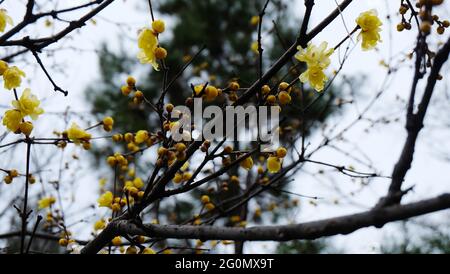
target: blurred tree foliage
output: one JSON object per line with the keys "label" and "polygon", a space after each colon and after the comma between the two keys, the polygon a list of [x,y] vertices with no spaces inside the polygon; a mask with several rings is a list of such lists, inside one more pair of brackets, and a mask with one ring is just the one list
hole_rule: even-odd
{"label": "blurred tree foliage", "polygon": [[[169,68],[167,81],[172,79],[183,66],[187,62],[205,45],[206,49],[202,52],[174,83],[168,93],[166,99],[175,105],[183,104],[185,99],[192,94],[190,84],[198,84],[207,82],[218,87],[226,87],[231,80],[238,80],[242,87],[247,87],[258,78],[258,54],[251,50],[251,44],[257,40],[257,25],[251,23],[252,17],[258,15],[265,1],[257,0],[206,0],[200,1],[178,0],[160,1],[155,11],[158,18],[162,15],[166,18],[170,16],[171,20],[169,26],[173,34],[164,33],[161,37],[161,45],[168,50],[168,56],[165,61]],[[124,49],[118,52],[113,52],[104,44],[99,53],[100,79],[87,89],[87,99],[92,105],[93,114],[100,119],[106,115],[111,115],[115,120],[115,132],[135,132],[141,129],[146,129],[150,132],[158,131],[159,123],[157,115],[148,106],[131,104],[130,99],[121,94],[120,86],[124,84],[127,75],[142,74],[136,69],[138,62],[136,56],[131,55]],[[293,92],[293,105],[284,109],[280,117],[285,119],[286,126],[283,130],[282,141],[289,145],[303,133],[309,134],[310,130],[321,124],[336,108],[331,107],[334,103],[336,90],[328,90],[309,111],[303,121],[300,114],[301,106],[306,106],[315,99],[316,93],[310,90],[301,91],[298,83]],[[286,5],[289,1],[272,0],[264,16],[263,31],[264,65],[265,69],[275,62],[294,41],[297,35],[301,20],[291,14]],[[175,223],[192,218],[195,207],[191,200],[177,200],[177,203],[168,203],[159,208],[159,216]],[[146,66],[144,77],[139,76],[137,85],[146,97],[156,102],[162,89],[163,73],[153,71],[151,66]],[[269,84],[274,87],[283,81],[289,82],[298,77],[304,67],[294,58],[291,63],[278,73]],[[113,154],[121,148],[109,142],[107,146],[92,148],[98,165],[105,165],[104,156]],[[292,200],[285,192],[275,191],[268,191],[280,201],[278,208],[287,210],[292,207]],[[150,163],[139,163],[135,170],[148,171]],[[223,199],[235,195],[237,190],[230,187],[230,191],[218,198]],[[283,211],[277,211],[273,216],[273,222],[284,216]],[[248,216],[252,221],[261,222],[262,218]],[[197,198],[202,194],[197,190],[191,194]],[[283,188],[286,182],[282,182],[278,187]],[[265,202],[258,200],[259,205]]]}
{"label": "blurred tree foliage", "polygon": [[384,240],[381,246],[381,253],[388,254],[450,254],[450,231],[448,228],[448,223],[445,222],[439,226],[422,225],[414,227],[413,231],[408,223],[404,223],[402,227],[400,236],[393,237],[393,239]]}

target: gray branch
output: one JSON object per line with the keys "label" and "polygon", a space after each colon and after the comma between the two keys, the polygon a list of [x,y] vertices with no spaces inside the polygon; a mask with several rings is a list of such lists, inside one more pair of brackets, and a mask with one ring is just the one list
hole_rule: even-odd
{"label": "gray branch", "polygon": [[391,222],[410,218],[450,208],[450,192],[437,197],[403,205],[397,205],[374,209],[365,212],[317,221],[290,225],[268,226],[261,226],[246,228],[240,228],[217,226],[168,225],[156,225],[152,224],[138,225],[131,221],[123,220],[114,221],[108,225],[104,232],[98,237],[86,245],[81,253],[95,253],[108,244],[111,238],[117,235],[143,235],[155,238],[191,239],[210,240],[230,240],[253,241],[285,241],[297,239],[314,239],[326,236],[351,233],[359,229],[372,226],[381,227],[385,224]]}

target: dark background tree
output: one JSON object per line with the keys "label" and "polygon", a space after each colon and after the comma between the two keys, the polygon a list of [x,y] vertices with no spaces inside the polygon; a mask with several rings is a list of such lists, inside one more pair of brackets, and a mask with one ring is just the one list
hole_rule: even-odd
{"label": "dark background tree", "polygon": [[[243,87],[248,86],[258,77],[258,54],[250,47],[257,40],[258,22],[254,17],[258,15],[262,8],[262,1],[232,0],[223,1],[209,0],[205,1],[167,0],[154,7],[159,15],[170,16],[173,26],[171,38],[167,39],[165,34],[160,44],[169,51],[165,63],[169,67],[167,79],[172,79],[181,68],[205,45],[205,49],[172,85],[167,95],[169,102],[175,105],[183,104],[185,99],[193,93],[190,84],[198,84],[206,82],[217,87],[227,87],[230,81],[237,80]],[[101,79],[86,90],[87,99],[92,105],[92,113],[100,118],[110,114],[115,120],[115,132],[135,132],[143,128],[153,133],[159,126],[158,116],[147,107],[134,105],[119,91],[126,75],[134,75],[133,65],[136,61],[136,57],[129,54],[123,49],[118,52],[113,52],[105,45],[100,49],[99,62]],[[293,85],[293,107],[285,108],[280,116],[284,123],[282,142],[288,147],[303,135],[308,135],[332,113],[337,113],[339,108],[335,108],[336,91],[331,89],[313,105],[303,121],[299,113],[300,105],[306,106],[311,103],[314,97],[304,95],[298,85]],[[269,67],[294,41],[299,23],[292,19],[284,1],[272,1],[265,14],[262,29],[263,33],[264,67]],[[276,210],[274,204],[263,198],[258,198],[258,204],[272,209],[273,216],[269,222],[276,222],[297,204],[295,197],[285,192],[286,178],[267,192],[278,200]],[[166,222],[179,223],[191,219],[196,208],[190,201],[177,201],[177,203],[167,203],[163,206],[157,205],[158,218],[166,218]],[[148,99],[154,102],[158,100],[164,75],[162,72],[155,73],[149,66],[144,80],[139,80],[138,86]],[[303,68],[301,63],[292,58],[290,65],[280,71],[270,84],[274,86],[284,81],[289,82],[298,77]],[[105,146],[101,148],[96,147],[93,151],[97,165],[105,166],[103,155],[110,155],[122,147]],[[240,215],[241,219],[261,223],[264,218],[248,215],[245,207],[234,211],[231,215]],[[235,196],[241,189],[230,183],[227,192],[221,193],[217,199],[224,200]],[[153,163],[140,163],[135,170],[147,170]],[[191,192],[194,197],[199,198],[202,191],[197,189]],[[256,176],[249,172],[245,180],[249,181]],[[226,221],[227,225],[233,225],[231,221]],[[316,245],[312,241],[309,246]],[[237,173],[235,168],[231,173]],[[215,102],[219,105],[224,102]],[[242,251],[242,246],[237,248]]]}

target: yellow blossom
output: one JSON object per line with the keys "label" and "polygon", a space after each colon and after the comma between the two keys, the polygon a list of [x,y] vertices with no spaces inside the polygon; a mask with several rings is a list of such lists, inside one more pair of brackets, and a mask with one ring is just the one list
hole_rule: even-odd
{"label": "yellow blossom", "polygon": [[138,46],[141,50],[138,54],[138,59],[139,59],[141,63],[147,63],[152,65],[155,70],[159,71],[159,68],[155,54],[155,50],[156,50],[158,45],[158,41],[156,36],[151,29],[148,28],[144,28],[140,33],[138,37]]}
{"label": "yellow blossom", "polygon": [[3,74],[8,68],[8,63],[2,60],[0,60],[0,75],[4,75]]}
{"label": "yellow blossom", "polygon": [[15,66],[11,66],[13,67],[9,67],[4,71],[3,75],[4,83],[4,87],[9,90],[16,88],[20,86],[22,80],[21,78],[26,76],[24,72],[17,67]]}
{"label": "yellow blossom", "polygon": [[91,139],[91,135],[79,127],[76,123],[72,123],[71,127],[67,130],[68,138],[76,144],[78,144],[81,142],[85,142],[90,140]]}
{"label": "yellow blossom", "polygon": [[40,102],[35,95],[31,94],[31,90],[27,88],[23,92],[19,100],[14,100],[12,103],[13,106],[21,112],[23,116],[29,116],[34,120],[35,120],[39,117],[38,116],[44,113],[43,109],[39,107],[40,103]]}
{"label": "yellow blossom", "polygon": [[4,32],[5,29],[7,24],[13,25],[13,21],[11,17],[8,15],[6,10],[4,9],[0,9],[0,32]]}
{"label": "yellow blossom", "polygon": [[361,44],[363,50],[369,50],[374,48],[381,39],[380,33],[381,29],[380,27],[382,24],[381,20],[378,17],[376,10],[370,10],[360,14],[360,15],[356,20],[356,22],[361,29],[361,32],[357,40],[362,39],[362,46]]}
{"label": "yellow blossom", "polygon": [[39,209],[43,209],[49,207],[56,202],[56,200],[55,198],[50,196],[51,197],[46,197],[39,200],[38,203],[38,207]]}
{"label": "yellow blossom", "polygon": [[100,198],[98,200],[99,207],[110,207],[113,201],[113,196],[112,192],[108,191],[101,195]]}
{"label": "yellow blossom", "polygon": [[300,75],[300,81],[303,83],[309,82],[309,83],[315,90],[319,92],[323,90],[324,88],[325,83],[328,79],[323,70],[320,66],[310,66],[312,67],[308,67],[308,69]]}
{"label": "yellow blossom", "polygon": [[274,156],[269,156],[267,160],[267,167],[270,173],[278,173],[280,171],[281,167],[281,160],[279,158]]}
{"label": "yellow blossom", "polygon": [[325,69],[331,64],[330,57],[333,54],[334,50],[333,48],[327,49],[328,43],[323,41],[318,47],[311,43],[310,42],[305,50],[300,45],[296,48],[300,51],[294,56],[298,60],[307,63],[308,66],[318,66],[323,69]]}
{"label": "yellow blossom", "polygon": [[321,92],[324,88],[324,84],[328,79],[323,71],[330,65],[330,57],[334,50],[333,48],[327,49],[328,45],[327,42],[322,42],[319,47],[317,47],[310,43],[306,49],[304,49],[299,46],[298,48],[299,52],[295,56],[298,60],[307,63],[307,70],[301,74],[299,78],[302,83],[309,82],[311,86],[317,91]]}
{"label": "yellow blossom", "polygon": [[3,125],[5,125],[10,131],[15,132],[19,129],[23,117],[20,111],[15,109],[11,109],[13,110],[8,110],[6,111],[2,121]]}

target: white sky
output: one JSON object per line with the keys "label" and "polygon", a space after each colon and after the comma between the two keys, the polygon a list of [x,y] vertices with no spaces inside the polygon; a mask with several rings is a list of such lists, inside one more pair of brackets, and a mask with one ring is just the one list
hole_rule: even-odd
{"label": "white sky", "polygon": [[[68,106],[74,111],[89,111],[90,105],[85,103],[83,93],[86,86],[98,78],[98,59],[95,51],[103,41],[111,48],[118,49],[118,35],[124,40],[127,51],[134,55],[137,51],[134,40],[138,29],[149,24],[149,19],[146,13],[136,11],[137,3],[146,1],[118,0],[100,13],[96,25],[89,24],[63,43],[63,47],[80,48],[84,51],[65,50],[58,53],[55,58],[41,57],[51,72],[61,70],[65,73],[52,73],[56,82],[65,89],[69,90],[69,96],[65,97],[60,94],[55,94],[52,87],[40,69],[33,65],[17,63],[27,74],[27,84],[39,98],[45,98],[43,106],[47,112],[65,110]],[[355,18],[362,12],[375,7],[384,20],[382,37],[384,42],[378,47],[379,51],[362,52],[358,45],[352,52],[341,74],[350,76],[363,74],[369,76],[360,89],[355,91],[362,95],[356,98],[359,109],[363,109],[380,88],[386,69],[379,65],[380,60],[388,60],[389,56],[400,56],[412,49],[415,41],[415,31],[396,33],[395,26],[400,19],[395,13],[398,8],[399,1],[371,0],[359,0],[344,11],[345,23],[349,29],[353,29]],[[388,88],[366,116],[374,118],[392,115],[400,117],[402,122],[378,126],[365,133],[368,123],[362,122],[346,133],[345,137],[356,144],[371,160],[380,174],[389,175],[400,153],[406,134],[403,126],[404,116],[404,103],[396,98],[407,98],[412,76],[409,64],[398,71]],[[437,157],[437,150],[446,153],[448,131],[443,125],[445,119],[433,119],[443,117],[439,103],[435,100],[418,142],[412,168],[407,175],[405,186],[415,185],[415,191],[406,197],[404,201],[411,201],[434,196],[450,189],[450,183],[444,173],[449,168],[448,164]],[[296,178],[292,190],[299,193],[323,197],[316,207],[305,203],[296,219],[300,222],[358,212],[364,208],[347,205],[336,206],[331,203],[338,198],[336,192],[301,172]],[[333,237],[337,246],[346,248],[350,252],[371,252],[382,238],[393,233],[398,226],[390,224],[380,231],[373,228],[362,229],[350,235]],[[387,190],[389,179],[377,179],[372,181],[371,185],[357,195],[354,200],[368,207],[372,206]],[[336,45],[347,33],[340,17],[314,39],[314,43],[328,41],[330,45]],[[348,158],[330,149],[325,149],[313,156],[313,159],[339,165],[354,165],[357,170],[365,171],[363,167]],[[314,26],[336,6],[335,1],[316,1],[310,27]],[[64,128],[64,123],[58,119],[43,117],[36,124],[37,132],[47,136],[48,130]],[[91,201],[97,198],[96,191],[85,191],[96,184],[96,177],[88,174],[82,180],[78,195]],[[20,21],[25,7],[14,0],[6,0],[1,7],[7,9],[16,23]],[[344,127],[354,120],[357,114],[353,105],[346,107],[345,115],[331,119],[330,124],[338,123],[338,129]],[[341,175],[334,173],[333,179],[346,194],[357,188],[356,183]],[[448,92],[446,88],[448,81],[444,80],[436,86],[436,98]],[[450,6],[447,0],[445,5],[437,13],[443,18],[449,18]],[[300,16],[304,13],[303,1],[297,1],[295,12]],[[43,31],[45,22],[41,19],[38,23],[39,34],[48,33],[51,29]],[[260,245],[252,245],[247,248],[246,252],[261,252]],[[0,105],[7,105],[11,99],[5,93],[0,99]],[[332,63],[334,68],[338,68],[339,54],[335,52]],[[313,146],[322,140],[318,134],[309,140]],[[121,26],[105,21],[105,17],[114,22],[124,23],[125,36]],[[312,171],[317,170],[317,166],[307,165],[305,170]],[[390,14],[394,25],[389,25],[385,17]],[[70,6],[76,3],[82,3],[86,1],[70,1]],[[58,60],[56,66],[52,67],[54,59]],[[170,29],[172,20],[166,21]],[[136,66],[143,66],[136,59]],[[50,129],[48,124],[49,118],[52,122]],[[390,28],[394,35],[390,38]],[[446,32],[442,40],[449,36]],[[270,247],[271,243],[262,245]],[[438,218],[441,214],[433,214]],[[271,252],[269,247],[265,252]]]}

